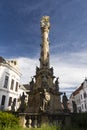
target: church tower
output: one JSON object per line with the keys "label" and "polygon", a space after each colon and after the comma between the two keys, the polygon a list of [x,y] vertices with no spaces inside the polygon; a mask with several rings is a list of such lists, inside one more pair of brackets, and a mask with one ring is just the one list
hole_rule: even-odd
{"label": "church tower", "polygon": [[29,106],[27,111],[31,113],[60,113],[62,110],[60,98],[61,92],[59,92],[59,85],[58,78],[55,77],[53,73],[53,67],[50,68],[50,60],[49,55],[50,57],[49,44],[49,38],[50,24],[50,20],[49,16],[43,16],[40,22],[41,34],[41,42],[40,46],[41,48],[40,57],[39,61],[40,59],[40,67],[36,67],[36,74],[37,75],[33,76],[31,83],[30,81],[30,86],[29,99],[28,106]]}

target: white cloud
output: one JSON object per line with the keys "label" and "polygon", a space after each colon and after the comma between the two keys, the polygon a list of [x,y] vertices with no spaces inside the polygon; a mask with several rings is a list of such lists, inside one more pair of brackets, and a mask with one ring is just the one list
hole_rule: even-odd
{"label": "white cloud", "polygon": [[35,74],[36,69],[35,71],[36,67],[37,65],[38,67],[38,59],[34,59],[21,57],[17,59],[20,70],[22,74],[21,81],[23,84],[29,83],[29,81],[31,80],[31,76],[32,78]]}
{"label": "white cloud", "polygon": [[[60,86],[61,90],[65,90],[67,91],[71,89],[69,88],[73,89],[71,88],[79,87],[80,85],[84,80],[87,75],[87,71],[86,64],[85,65],[82,63],[85,63],[86,57],[87,54],[82,52],[81,53],[77,53],[69,54],[70,55],[66,56],[66,60],[64,55],[64,59],[63,57],[61,61],[61,57],[56,56],[52,56],[51,59],[51,66],[53,66],[54,70],[54,75],[57,77],[59,77]],[[36,70],[36,66],[39,66],[39,60],[34,58],[35,59],[21,57],[17,59],[18,61],[18,63],[21,69],[22,74],[22,78],[21,79],[22,83],[30,83],[28,82],[32,79],[30,78],[35,75]],[[80,57],[80,64],[78,61],[77,63],[73,61],[79,60]],[[68,90],[64,89],[67,88],[68,88]],[[70,60],[68,59],[73,58]]]}
{"label": "white cloud", "polygon": [[81,52],[77,53],[71,53],[66,55],[62,55],[62,59],[60,55],[60,57],[54,56],[52,56],[51,61],[53,63],[51,63],[54,67],[55,76],[56,75],[60,77],[60,81],[61,87],[78,87],[78,84],[79,86],[82,81],[83,83],[83,81],[87,75],[87,70],[86,66],[87,66],[86,60],[87,54],[86,52]]}

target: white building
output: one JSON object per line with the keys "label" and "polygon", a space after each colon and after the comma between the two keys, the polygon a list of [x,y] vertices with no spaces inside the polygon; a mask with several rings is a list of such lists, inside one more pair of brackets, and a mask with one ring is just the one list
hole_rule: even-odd
{"label": "white building", "polygon": [[78,88],[72,93],[70,97],[69,102],[70,105],[69,105],[71,112],[75,111],[73,109],[73,103],[72,103],[74,100],[74,104],[75,103],[77,107],[77,111],[78,113],[81,112],[87,112],[87,77],[82,84],[81,84],[79,88]]}
{"label": "white building", "polygon": [[8,61],[1,57],[0,58],[0,110],[10,110],[12,105],[12,102],[15,102],[16,104],[16,108],[15,108],[16,110],[18,106],[17,101],[21,92],[19,89],[20,89],[19,86],[20,82],[21,74],[18,68],[17,61],[15,60]]}

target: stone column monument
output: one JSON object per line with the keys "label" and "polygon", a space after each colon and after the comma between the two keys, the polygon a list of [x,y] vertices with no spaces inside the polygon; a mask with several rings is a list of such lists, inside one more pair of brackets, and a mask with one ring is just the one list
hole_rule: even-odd
{"label": "stone column monument", "polygon": [[40,68],[46,67],[49,68],[49,35],[48,37],[49,33],[50,25],[49,19],[49,16],[44,16],[46,17],[42,17],[41,22],[41,35],[42,39],[41,48],[40,63]]}
{"label": "stone column monument", "polygon": [[[37,113],[43,112],[48,113],[57,113],[62,112],[61,102],[60,99],[60,95],[63,93],[59,92],[59,85],[58,78],[56,78],[56,80],[54,75],[53,72],[53,68],[54,67],[50,68],[50,63],[49,54],[50,56],[49,47],[49,38],[50,24],[50,20],[49,16],[43,16],[41,19],[40,25],[41,29],[41,44],[40,61],[40,67],[36,67],[36,76],[35,74],[33,81],[34,79],[33,88],[31,85],[30,88],[31,88],[29,94],[29,101],[28,103],[29,107],[28,108],[28,112]],[[55,79],[55,81],[53,80]]]}
{"label": "stone column monument", "polygon": [[53,67],[50,67],[50,59],[49,42],[49,38],[50,24],[50,20],[49,16],[43,16],[41,19],[40,23],[41,33],[41,41],[40,48],[41,46],[40,56],[40,66],[38,67],[36,67],[36,73],[33,77],[33,85],[31,81],[30,84],[30,91],[28,92],[29,96],[28,101],[26,112],[29,116],[29,119],[27,118],[29,120],[32,120],[32,126],[37,118],[37,125],[40,124],[40,123],[48,120],[48,122],[54,120],[58,120],[56,119],[60,117],[56,115],[59,114],[63,112],[61,104],[61,100],[60,97],[62,93],[60,92],[59,91],[59,78],[56,78],[54,75],[53,71]]}

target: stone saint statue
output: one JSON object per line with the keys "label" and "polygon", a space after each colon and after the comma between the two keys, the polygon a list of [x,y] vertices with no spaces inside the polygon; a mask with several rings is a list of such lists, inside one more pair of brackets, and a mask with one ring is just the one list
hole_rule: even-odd
{"label": "stone saint statue", "polygon": [[60,91],[59,90],[59,80],[58,82],[59,78],[56,78],[55,85],[56,90]]}
{"label": "stone saint statue", "polygon": [[26,95],[25,96],[24,91],[21,97],[20,95],[20,99],[19,99],[21,103],[19,108],[18,111],[23,112],[25,111],[26,105],[25,101]]}
{"label": "stone saint statue", "polygon": [[49,94],[46,90],[45,88],[44,90],[41,94],[41,106],[40,107],[41,111],[46,111],[48,108],[50,99],[50,95]]}
{"label": "stone saint statue", "polygon": [[50,17],[48,16],[43,16],[40,23],[41,25],[41,27],[46,27],[50,28],[50,24],[49,21]]}
{"label": "stone saint statue", "polygon": [[33,90],[34,86],[34,79],[33,77],[30,83],[30,90]]}
{"label": "stone saint statue", "polygon": [[14,99],[11,107],[11,111],[15,111],[16,103],[16,99]]}
{"label": "stone saint statue", "polygon": [[68,100],[65,92],[62,99],[64,110],[64,112],[67,112],[68,110],[67,102]]}

